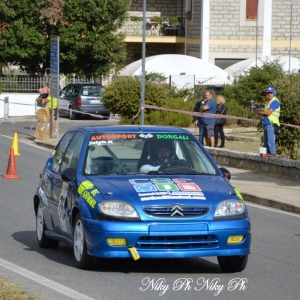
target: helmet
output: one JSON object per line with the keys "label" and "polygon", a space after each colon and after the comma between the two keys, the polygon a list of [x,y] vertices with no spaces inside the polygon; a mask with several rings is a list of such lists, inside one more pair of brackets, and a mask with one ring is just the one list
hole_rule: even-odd
{"label": "helmet", "polygon": [[149,140],[149,151],[150,159],[152,162],[156,162],[158,161],[158,157],[156,152],[158,148],[166,147],[170,149],[170,155],[168,159],[169,160],[171,160],[175,158],[175,144],[173,140]]}
{"label": "helmet", "polygon": [[276,89],[275,91],[274,87],[270,86],[268,87],[267,87],[265,92],[267,93],[270,92],[274,93],[274,97],[276,94]]}

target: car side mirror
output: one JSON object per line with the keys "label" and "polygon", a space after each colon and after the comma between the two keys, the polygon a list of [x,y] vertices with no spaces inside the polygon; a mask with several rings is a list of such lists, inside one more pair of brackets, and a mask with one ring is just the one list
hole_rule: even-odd
{"label": "car side mirror", "polygon": [[64,181],[71,182],[69,181],[73,182],[75,178],[76,173],[76,169],[72,168],[66,168],[62,171],[61,175],[61,179]]}
{"label": "car side mirror", "polygon": [[225,178],[229,181],[231,178],[231,174],[229,170],[225,168],[221,167],[220,169]]}

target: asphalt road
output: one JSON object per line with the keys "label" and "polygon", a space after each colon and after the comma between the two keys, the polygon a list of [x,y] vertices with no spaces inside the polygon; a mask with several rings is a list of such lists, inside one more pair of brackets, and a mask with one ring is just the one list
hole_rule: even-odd
{"label": "asphalt road", "polygon": [[[186,299],[241,299],[245,300],[262,299],[266,300],[299,299],[300,263],[298,258],[300,247],[300,215],[293,214],[250,204],[248,205],[252,223],[252,246],[247,267],[242,273],[228,274],[221,273],[216,258],[196,259],[179,259],[165,260],[151,259],[137,261],[116,259],[98,260],[94,270],[84,271],[74,268],[72,249],[62,244],[56,249],[40,249],[37,244],[35,234],[35,218],[32,199],[39,181],[39,175],[51,150],[40,148],[29,142],[25,131],[20,133],[19,150],[21,156],[16,157],[17,172],[21,179],[5,179],[1,176],[7,172],[8,152],[12,142],[12,134],[6,136],[5,132],[13,129],[5,128],[2,123],[0,127],[0,239],[0,276],[11,282],[17,283],[42,299],[99,299],[103,300],[108,299]],[[25,127],[29,126],[18,121],[14,126]]]}

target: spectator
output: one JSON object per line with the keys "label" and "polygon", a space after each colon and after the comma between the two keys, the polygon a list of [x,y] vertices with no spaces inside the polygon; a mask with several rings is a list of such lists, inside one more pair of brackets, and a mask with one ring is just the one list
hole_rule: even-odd
{"label": "spectator", "polygon": [[[204,144],[203,139],[204,141],[204,123],[201,117],[199,116],[194,116],[193,119],[195,126],[198,126],[199,128],[199,140],[201,144]],[[200,108],[205,102],[205,94],[203,94],[202,97],[202,99],[196,103],[194,108],[193,112],[200,112]]]}
{"label": "spectator", "polygon": [[262,156],[267,157],[271,157],[276,156],[276,149],[275,138],[274,125],[280,126],[279,120],[280,114],[280,104],[279,100],[275,97],[276,95],[276,90],[271,86],[266,89],[266,93],[267,101],[264,110],[253,109],[256,113],[263,116],[264,134],[263,133],[264,146],[267,150],[267,154],[263,154]]}
{"label": "spectator", "polygon": [[[206,146],[213,147],[214,147],[215,143],[214,133],[215,117],[203,117],[202,119],[205,125],[204,128],[204,135],[206,139]],[[207,90],[205,92],[205,102],[200,108],[200,112],[202,112],[205,114],[215,114],[216,112],[216,101],[213,99],[211,91]]]}
{"label": "spectator", "polygon": [[[223,127],[227,122],[227,119],[225,118],[216,118],[215,126],[214,129],[215,143],[215,147],[222,147],[221,148],[225,147],[225,136],[224,132]],[[225,105],[225,99],[220,94],[217,98],[217,103],[216,114],[222,115],[226,115],[227,113],[227,109]],[[221,144],[222,145],[218,146],[218,139],[220,133],[221,143]]]}
{"label": "spectator", "polygon": [[45,107],[47,106],[46,99],[48,95],[49,94],[45,93],[43,88],[40,88],[39,91],[39,95],[36,99],[38,108],[39,107]]}
{"label": "spectator", "polygon": [[47,91],[48,96],[45,101],[48,103],[48,108],[52,110],[52,114],[50,115],[54,116],[54,134],[57,135],[57,127],[58,129],[57,123],[57,119],[58,109],[57,111],[58,105],[58,99],[56,97],[52,97],[50,94],[50,89],[48,86]]}

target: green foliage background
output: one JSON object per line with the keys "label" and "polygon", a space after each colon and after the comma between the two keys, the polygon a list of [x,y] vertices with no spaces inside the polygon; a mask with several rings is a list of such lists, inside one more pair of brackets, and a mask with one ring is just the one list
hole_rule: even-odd
{"label": "green foliage background", "polygon": [[[60,72],[66,75],[75,73],[79,76],[89,78],[93,76],[106,75],[115,65],[124,61],[126,54],[126,50],[122,35],[116,33],[127,15],[127,11],[131,0],[79,0],[11,0],[0,3],[0,23],[7,25],[0,32],[0,61],[14,65],[18,65],[30,74],[44,74],[46,69],[50,67],[50,35],[56,35],[60,37]],[[63,13],[56,12],[52,5],[57,2],[62,4]]]}
{"label": "green foliage background", "polygon": [[[224,87],[223,94],[226,100],[226,104],[228,108],[228,115],[257,119],[259,123],[254,123],[262,132],[262,117],[250,111],[250,100],[254,100],[257,105],[264,105],[266,100],[265,90],[268,86],[272,86],[276,89],[277,93],[276,97],[279,99],[281,108],[280,123],[296,125],[300,126],[300,114],[299,110],[300,102],[299,94],[300,86],[300,75],[297,73],[287,73],[283,71],[283,66],[277,61],[266,63],[261,67],[254,67],[244,74],[239,76],[234,84],[230,86],[228,85]],[[283,132],[276,137],[276,141],[277,153],[287,158],[296,159],[300,159],[300,130],[298,129],[282,125]],[[235,123],[242,125],[251,125],[251,122],[245,121],[238,121]],[[229,121],[231,123],[236,121]]]}

